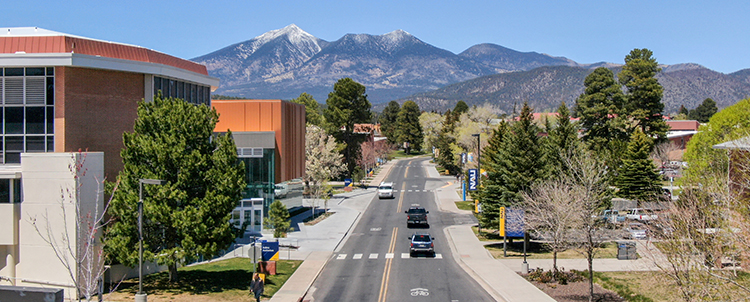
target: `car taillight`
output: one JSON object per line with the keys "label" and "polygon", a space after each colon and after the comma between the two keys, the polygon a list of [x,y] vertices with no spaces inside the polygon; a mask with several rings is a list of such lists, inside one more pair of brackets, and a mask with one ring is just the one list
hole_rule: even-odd
{"label": "car taillight", "polygon": [[430,247],[433,248],[434,248],[434,243],[430,243]]}
{"label": "car taillight", "polygon": [[410,247],[413,247],[414,245],[413,241],[410,245]]}
{"label": "car taillight", "polygon": [[407,219],[410,219],[410,215],[407,215]]}

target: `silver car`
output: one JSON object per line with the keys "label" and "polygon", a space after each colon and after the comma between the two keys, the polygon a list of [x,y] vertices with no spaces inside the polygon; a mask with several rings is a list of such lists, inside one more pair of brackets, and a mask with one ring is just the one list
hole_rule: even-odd
{"label": "silver car", "polygon": [[424,253],[430,256],[435,257],[434,244],[433,242],[434,238],[427,233],[418,233],[420,234],[414,233],[410,238],[411,243],[410,244],[410,256],[414,257],[413,256],[418,253]]}
{"label": "silver car", "polygon": [[647,239],[648,237],[648,230],[643,224],[639,223],[629,223],[627,228],[625,229],[627,233],[626,234],[626,238],[631,239]]}
{"label": "silver car", "polygon": [[378,196],[380,199],[387,198],[393,198],[393,183],[387,182],[382,182],[378,188]]}

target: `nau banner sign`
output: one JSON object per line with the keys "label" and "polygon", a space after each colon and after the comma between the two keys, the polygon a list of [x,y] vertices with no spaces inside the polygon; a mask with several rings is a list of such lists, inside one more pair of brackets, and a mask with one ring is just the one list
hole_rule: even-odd
{"label": "nau banner sign", "polygon": [[277,242],[262,242],[262,260],[265,261],[274,261],[279,260],[279,243]]}
{"label": "nau banner sign", "polygon": [[499,210],[499,236],[505,236],[509,238],[524,238],[524,227],[523,220],[524,210],[522,209],[501,207]]}
{"label": "nau banner sign", "polygon": [[468,172],[468,186],[470,191],[474,191],[477,190],[477,180],[478,174],[477,169],[469,169]]}

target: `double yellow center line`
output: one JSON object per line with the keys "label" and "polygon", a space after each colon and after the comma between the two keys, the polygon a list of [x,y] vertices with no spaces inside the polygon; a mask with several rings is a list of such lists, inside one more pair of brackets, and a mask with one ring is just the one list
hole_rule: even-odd
{"label": "double yellow center line", "polygon": [[[381,282],[380,292],[379,295],[378,302],[382,302],[386,301],[386,299],[388,288],[388,284],[392,263],[394,258],[388,258],[385,265],[384,270],[383,276]],[[394,252],[396,240],[398,232],[398,227],[395,227],[392,232],[392,235],[389,247],[388,253],[392,253]]]}

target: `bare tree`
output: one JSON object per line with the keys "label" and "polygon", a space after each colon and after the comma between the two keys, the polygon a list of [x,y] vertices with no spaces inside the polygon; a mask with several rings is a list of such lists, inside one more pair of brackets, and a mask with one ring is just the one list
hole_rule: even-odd
{"label": "bare tree", "polygon": [[688,172],[695,174],[690,177],[698,183],[683,183],[684,191],[678,200],[671,204],[667,212],[660,216],[661,231],[656,234],[661,240],[660,249],[664,256],[662,260],[654,259],[661,272],[677,285],[682,301],[746,301],[750,295],[750,288],[739,282],[737,271],[734,266],[741,264],[746,265],[750,260],[750,218],[747,214],[750,203],[748,192],[750,188],[750,153],[742,150],[729,150],[728,155],[731,159],[726,171],[715,173],[705,170]]}
{"label": "bare tree", "polygon": [[313,214],[315,207],[315,202],[325,194],[327,201],[330,188],[325,185],[329,180],[345,170],[346,166],[345,167],[342,155],[337,150],[337,146],[333,137],[326,134],[324,130],[319,127],[312,125],[308,125],[306,129],[306,144],[305,148],[306,154],[305,176],[303,178],[307,190],[313,198]]}
{"label": "bare tree", "polygon": [[[77,291],[77,296],[79,300],[83,298],[87,301],[102,293],[101,289],[105,268],[104,264],[106,257],[101,243],[102,231],[109,221],[104,217],[109,203],[102,204],[104,189],[104,179],[98,179],[97,175],[92,176],[97,184],[96,197],[93,205],[82,203],[81,188],[83,184],[80,180],[88,175],[85,167],[86,153],[79,153],[80,157],[73,154],[69,168],[76,182],[76,188],[61,188],[60,211],[62,222],[61,228],[51,221],[47,211],[39,218],[29,216],[29,220],[38,234],[52,249],[57,258],[67,271]],[[73,235],[68,227],[70,223],[74,224]],[[117,189],[119,182],[114,185],[113,191]]]}
{"label": "bare tree", "polygon": [[558,253],[568,250],[572,246],[571,239],[579,220],[580,205],[571,193],[572,187],[560,179],[556,179],[546,182],[541,182],[533,185],[528,193],[523,194],[525,208],[524,223],[526,230],[536,237],[544,240],[544,244],[553,252],[553,275],[556,279],[558,275],[557,258]]}
{"label": "bare tree", "polygon": [[595,216],[605,207],[605,201],[610,198],[607,180],[607,170],[605,165],[589,151],[583,148],[577,148],[564,157],[563,161],[567,168],[567,173],[562,175],[563,182],[570,186],[570,198],[574,199],[573,203],[578,204],[576,218],[577,223],[575,235],[579,238],[574,239],[578,250],[587,258],[589,283],[589,301],[593,301],[593,260],[603,243],[618,237],[617,233],[605,227]]}

